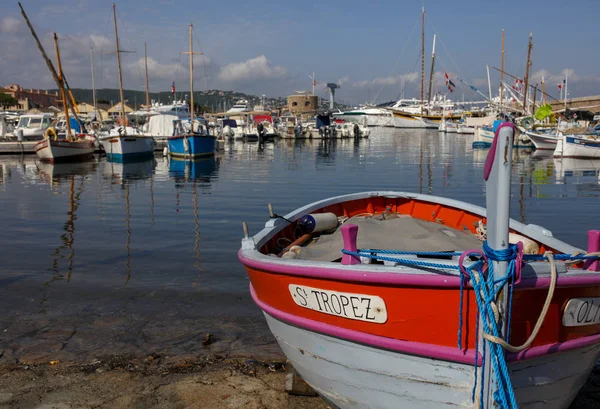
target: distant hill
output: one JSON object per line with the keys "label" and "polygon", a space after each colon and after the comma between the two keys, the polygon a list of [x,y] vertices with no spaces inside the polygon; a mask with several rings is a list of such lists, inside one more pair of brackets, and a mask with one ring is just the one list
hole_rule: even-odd
{"label": "distant hill", "polygon": [[[251,106],[257,105],[261,103],[261,97],[233,91],[207,90],[209,91],[194,91],[194,103],[206,108],[211,111],[222,111],[230,108],[239,100],[243,99],[247,100]],[[96,99],[98,103],[104,103],[113,105],[119,102],[120,98],[118,89],[104,89],[96,89]],[[133,107],[145,104],[145,91],[124,90],[124,97],[128,105]],[[85,102],[92,103],[93,94],[91,89],[85,89],[73,88],[72,91],[77,102]],[[165,104],[171,103],[173,97],[172,92],[168,92],[150,93],[150,99]],[[274,106],[286,105],[286,98],[278,97],[280,98],[265,98],[267,104]],[[180,92],[175,92],[175,100],[183,100],[190,93]]]}

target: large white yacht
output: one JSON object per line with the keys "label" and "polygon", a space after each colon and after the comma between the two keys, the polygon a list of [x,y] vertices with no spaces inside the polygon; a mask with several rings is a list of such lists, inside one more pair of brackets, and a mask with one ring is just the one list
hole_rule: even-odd
{"label": "large white yacht", "polygon": [[248,112],[252,110],[247,100],[238,100],[232,108],[230,108],[227,112],[231,113],[236,112]]}

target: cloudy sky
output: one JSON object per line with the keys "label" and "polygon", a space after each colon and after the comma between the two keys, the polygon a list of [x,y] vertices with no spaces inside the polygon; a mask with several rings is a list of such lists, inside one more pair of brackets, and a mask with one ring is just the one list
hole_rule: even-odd
{"label": "cloudy sky", "polygon": [[[204,54],[195,57],[195,86],[197,90],[222,89],[274,96],[284,96],[296,90],[311,89],[310,73],[316,72],[317,93],[324,96],[325,82],[336,82],[342,86],[337,94],[341,102],[354,103],[397,99],[404,89],[404,97],[418,96],[420,87],[420,23],[421,1],[390,1],[368,2],[355,0],[286,2],[269,0],[208,2],[188,0],[123,0],[117,4],[117,18],[122,49],[135,52],[122,55],[125,88],[144,90],[144,41],[147,47],[151,91],[168,91],[174,81],[178,90],[189,89],[188,56],[179,53],[188,49],[189,23],[194,24],[194,49]],[[426,0],[426,69],[429,73],[433,33],[437,34],[436,57],[436,90],[447,92],[442,75],[460,76],[487,94],[486,64],[499,67],[501,59],[501,30],[506,29],[506,71],[524,77],[529,32],[533,32],[532,83],[539,83],[543,75],[549,93],[558,97],[557,86],[568,72],[570,96],[600,95],[599,57],[592,43],[596,39],[600,2],[596,0],[580,0],[574,8],[571,3],[557,0],[507,0],[500,3],[487,0]],[[64,70],[71,86],[91,88],[90,47],[94,48],[97,88],[118,88],[116,68],[115,46],[111,2],[103,0],[21,0],[49,54],[54,58],[52,31],[59,35]],[[0,4],[0,86],[13,83],[36,88],[55,87],[52,79],[21,15],[16,1],[2,0]],[[454,79],[457,86],[452,98],[478,99],[476,94]],[[490,68],[494,92],[498,89],[499,74]]]}

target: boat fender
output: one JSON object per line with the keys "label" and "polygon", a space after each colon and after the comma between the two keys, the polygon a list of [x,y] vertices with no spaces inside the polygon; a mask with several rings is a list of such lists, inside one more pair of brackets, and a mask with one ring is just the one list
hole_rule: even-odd
{"label": "boat fender", "polygon": [[47,139],[51,138],[55,140],[57,140],[58,136],[55,128],[53,127],[48,127],[45,132],[43,136]]}
{"label": "boat fender", "polygon": [[513,233],[509,233],[509,244],[516,244],[519,242],[523,242],[523,250],[524,254],[539,254],[539,245],[532,240],[524,236],[517,234]]}
{"label": "boat fender", "polygon": [[298,255],[296,252],[292,251],[288,251],[282,255],[281,258],[290,259],[295,259],[299,256]]}
{"label": "boat fender", "polygon": [[318,213],[316,214],[309,214],[304,216],[298,221],[298,225],[304,233],[316,233],[330,230],[335,229],[338,225],[338,220],[337,216],[333,213]]}

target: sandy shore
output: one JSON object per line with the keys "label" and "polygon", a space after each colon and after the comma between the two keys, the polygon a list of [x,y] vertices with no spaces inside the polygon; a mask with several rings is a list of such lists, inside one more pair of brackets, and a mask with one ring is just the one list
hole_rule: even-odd
{"label": "sandy shore", "polygon": [[288,395],[284,390],[286,368],[285,361],[260,361],[246,357],[228,358],[217,356],[172,359],[159,356],[151,356],[141,359],[119,356],[98,358],[86,365],[58,362],[33,365],[18,364],[0,366],[0,408],[12,409],[128,408],[183,408],[308,409],[326,409],[325,403],[319,397],[305,397]]}

